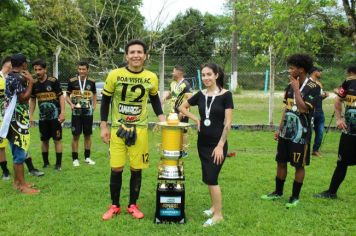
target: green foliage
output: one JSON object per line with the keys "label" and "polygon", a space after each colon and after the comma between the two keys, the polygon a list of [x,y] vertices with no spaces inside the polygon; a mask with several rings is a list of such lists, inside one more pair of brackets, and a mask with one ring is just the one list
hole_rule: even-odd
{"label": "green foliage", "polygon": [[1,1],[0,22],[0,43],[1,47],[0,50],[0,54],[1,58],[15,53],[21,52],[25,54],[29,59],[34,59],[37,57],[45,57],[48,53],[45,42],[42,38],[41,32],[36,22],[30,19],[27,15],[24,7],[21,2],[11,1]]}

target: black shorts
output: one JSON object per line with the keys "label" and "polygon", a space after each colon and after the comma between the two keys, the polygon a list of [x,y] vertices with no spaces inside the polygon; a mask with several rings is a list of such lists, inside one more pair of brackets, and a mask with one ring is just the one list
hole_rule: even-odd
{"label": "black shorts", "polygon": [[280,163],[285,163],[290,162],[291,165],[295,167],[302,167],[310,164],[310,144],[303,144],[293,143],[292,141],[279,137],[278,141],[277,152],[275,160]]}
{"label": "black shorts", "polygon": [[40,137],[41,141],[48,141],[51,137],[52,139],[57,141],[62,139],[62,128],[61,123],[57,120],[59,119],[54,119],[52,120],[41,120],[39,121],[39,125]]}
{"label": "black shorts", "polygon": [[342,164],[351,165],[356,165],[356,136],[346,134],[342,133],[340,138],[338,154],[338,158],[337,162]]}
{"label": "black shorts", "polygon": [[[198,144],[197,142],[198,153],[201,161],[202,175],[202,180],[205,184],[210,185],[218,185],[218,176],[225,160],[225,157],[222,163],[218,165],[213,162],[213,157],[211,156],[213,151],[215,148],[218,142],[209,142],[205,140],[201,140],[198,136]],[[224,157],[228,156],[227,155],[228,144],[226,142],[223,148]]]}
{"label": "black shorts", "polygon": [[72,119],[71,123],[72,127],[71,126],[73,136],[78,136],[83,132],[84,135],[87,136],[92,134],[93,118],[93,116],[92,115],[88,116],[84,115],[80,115],[76,116],[72,115]]}

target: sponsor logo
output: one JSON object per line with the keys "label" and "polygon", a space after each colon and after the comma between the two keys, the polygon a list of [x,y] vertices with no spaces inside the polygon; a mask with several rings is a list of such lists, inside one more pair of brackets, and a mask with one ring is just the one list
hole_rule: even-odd
{"label": "sponsor logo", "polygon": [[46,89],[47,91],[51,91],[52,90],[51,86],[47,86]]}
{"label": "sponsor logo", "polygon": [[131,105],[119,104],[119,113],[122,114],[130,116],[136,116],[141,114],[142,110],[142,106],[138,105]]}

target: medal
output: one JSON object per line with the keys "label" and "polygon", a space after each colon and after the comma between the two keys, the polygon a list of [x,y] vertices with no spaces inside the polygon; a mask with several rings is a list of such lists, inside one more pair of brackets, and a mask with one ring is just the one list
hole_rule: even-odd
{"label": "medal", "polygon": [[292,111],[296,112],[297,110],[297,106],[295,105],[292,106]]}
{"label": "medal", "polygon": [[210,127],[211,123],[210,119],[205,119],[204,121],[204,125],[208,127],[209,125]]}

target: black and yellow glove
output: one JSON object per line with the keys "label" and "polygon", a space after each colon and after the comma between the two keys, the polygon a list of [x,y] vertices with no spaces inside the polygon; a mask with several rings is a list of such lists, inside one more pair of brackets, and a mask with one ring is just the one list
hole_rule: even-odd
{"label": "black and yellow glove", "polygon": [[136,126],[132,124],[121,124],[121,125],[116,133],[117,136],[123,139],[125,139],[125,144],[128,146],[134,145],[137,137],[136,132]]}

